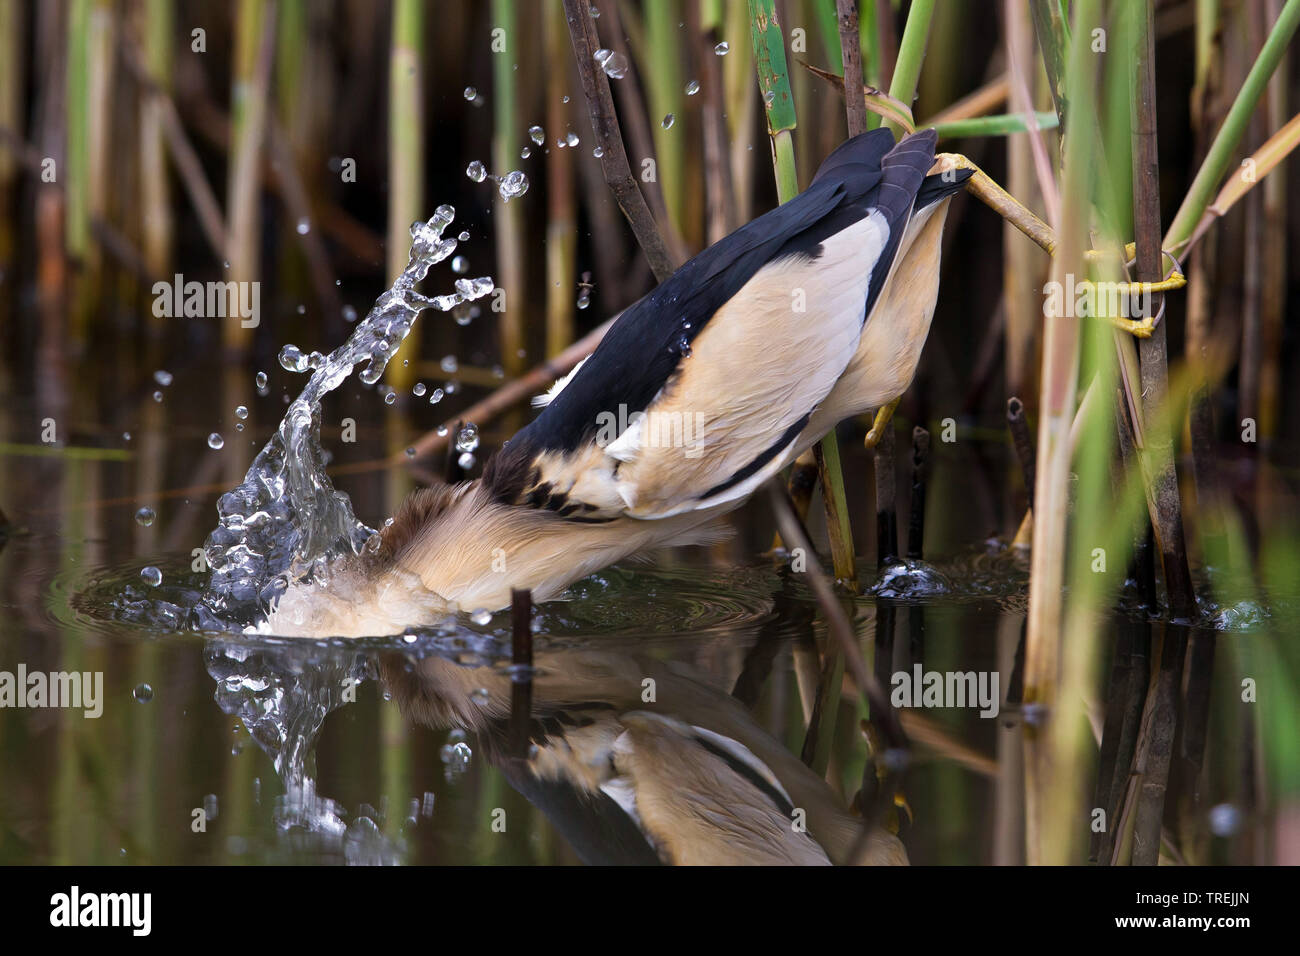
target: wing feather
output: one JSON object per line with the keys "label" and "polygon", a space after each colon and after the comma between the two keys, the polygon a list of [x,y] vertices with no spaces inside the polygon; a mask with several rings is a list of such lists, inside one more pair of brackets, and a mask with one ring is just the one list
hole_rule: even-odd
{"label": "wing feather", "polygon": [[654,519],[736,503],[787,463],[810,418],[849,364],[889,272],[935,150],[934,131],[911,135],[894,147],[889,132],[878,130],[849,141],[831,153],[807,191],[701,253],[619,318],[591,357],[548,395],[549,405],[491,461],[484,477],[498,498],[589,520],[607,520],[623,516]]}

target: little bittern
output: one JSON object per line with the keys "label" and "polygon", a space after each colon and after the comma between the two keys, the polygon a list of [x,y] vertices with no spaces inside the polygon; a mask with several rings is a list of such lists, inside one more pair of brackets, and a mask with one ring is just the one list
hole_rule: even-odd
{"label": "little bittern", "polygon": [[942,230],[949,200],[971,174],[943,156],[936,163],[934,130],[917,132],[895,144],[891,132],[879,129],[850,139],[827,157],[807,190],[700,253],[619,317],[592,355],[540,400],[545,408],[489,461],[480,480],[414,491],[382,534],[382,547],[332,579],[328,589],[289,589],[268,623],[275,633],[391,634],[447,609],[504,608],[513,588],[530,589],[538,601],[554,597],[574,581],[644,548],[714,539],[708,522],[734,507],[843,420],[890,404],[910,386],[930,326],[938,290]]}

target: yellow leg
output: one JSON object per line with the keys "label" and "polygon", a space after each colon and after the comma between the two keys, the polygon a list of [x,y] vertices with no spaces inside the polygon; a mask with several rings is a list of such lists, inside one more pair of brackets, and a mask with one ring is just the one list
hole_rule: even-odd
{"label": "yellow leg", "polygon": [[901,400],[901,395],[877,410],[872,426],[864,440],[864,447],[869,450],[875,448],[883,436],[885,427],[889,424],[898,405]]}
{"label": "yellow leg", "polygon": [[[947,168],[971,170],[972,175],[967,184],[967,189],[1053,257],[1058,244],[1052,228],[1008,193],[968,158],[960,154],[945,153],[936,155],[936,162]],[[1166,278],[1158,282],[1129,282],[1120,284],[1129,296],[1138,297],[1144,294],[1173,291],[1186,286],[1186,279],[1176,267]],[[1115,317],[1106,317],[1113,325],[1138,337],[1149,337],[1155,324],[1155,316],[1138,320]],[[1098,261],[1116,252],[1094,249],[1085,251],[1087,261]],[[1124,261],[1132,260],[1136,253],[1135,243],[1128,243],[1123,250]],[[879,423],[879,417],[872,430],[874,434]]]}

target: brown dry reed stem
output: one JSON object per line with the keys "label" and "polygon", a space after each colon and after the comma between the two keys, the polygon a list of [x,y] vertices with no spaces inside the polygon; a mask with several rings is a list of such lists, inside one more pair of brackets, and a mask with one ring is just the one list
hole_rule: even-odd
{"label": "brown dry reed stem", "polygon": [[[547,196],[546,252],[546,357],[558,354],[574,340],[576,229],[576,188],[574,152],[568,149],[548,149],[545,156]],[[568,71],[557,67],[568,60],[567,35],[562,7],[553,5],[540,10],[546,54],[552,65],[546,72],[546,126],[554,137],[563,124],[565,110],[562,100],[567,86]]]}
{"label": "brown dry reed stem", "polygon": [[[166,165],[167,139],[163,114],[166,108],[156,97],[146,94],[140,97],[140,127],[139,131],[141,207],[140,222],[145,258],[151,273],[164,276],[170,272],[174,227],[170,185]],[[138,0],[147,70],[161,89],[168,89],[171,83],[174,20],[172,3],[167,0]]]}
{"label": "brown dry reed stem", "polygon": [[1006,417],[1015,452],[1020,465],[1028,499],[1027,506],[1032,510],[1035,479],[1035,468],[1034,451],[1024,404],[1020,398],[1014,396],[1008,400]]}
{"label": "brown dry reed stem", "polygon": [[532,615],[531,591],[525,589],[513,589],[511,593],[512,663],[515,668],[526,668],[530,670],[522,677],[518,673],[511,674],[511,708],[509,724],[511,751],[517,759],[526,759],[529,747],[532,691],[531,669],[533,664]]}
{"label": "brown dry reed stem", "polygon": [[1137,771],[1140,779],[1136,806],[1131,864],[1141,866],[1156,866],[1159,861],[1162,823],[1178,715],[1178,698],[1183,676],[1187,636],[1187,628],[1170,623],[1162,625],[1159,668],[1154,683],[1149,692],[1138,743]]}
{"label": "brown dry reed stem", "polygon": [[[652,159],[658,166],[658,157],[651,129],[650,112],[643,94],[638,67],[626,42],[619,6],[617,0],[603,0],[598,6],[607,25],[609,48],[627,58],[629,63],[627,74],[612,86],[617,99],[618,115],[633,156],[638,157],[641,163]],[[660,176],[655,176],[653,180],[640,187],[673,262],[683,262],[687,257],[685,242],[669,216]]]}
{"label": "brown dry reed stem", "polygon": [[584,96],[591,115],[593,132],[602,151],[601,167],[607,183],[628,221],[657,281],[662,282],[673,273],[675,265],[630,169],[611,95],[608,79],[595,63],[594,54],[599,44],[589,0],[562,0]]}
{"label": "brown dry reed stem", "polygon": [[[1157,324],[1151,336],[1138,342],[1141,370],[1141,397],[1145,437],[1145,451],[1150,460],[1154,524],[1162,558],[1166,588],[1173,613],[1178,619],[1191,619],[1196,613],[1195,600],[1185,545],[1180,494],[1174,460],[1171,433],[1155,426],[1159,410],[1164,407],[1168,390],[1168,375],[1165,322]],[[1152,4],[1145,4],[1145,15],[1136,17],[1137,27],[1133,119],[1133,190],[1137,280],[1158,282],[1164,275],[1160,219],[1153,16]],[[1158,313],[1161,296],[1153,293],[1149,306]]]}
{"label": "brown dry reed stem", "polygon": [[856,92],[862,84],[861,79],[863,75],[860,41],[860,27],[857,0],[836,0],[837,23],[839,32],[843,85],[845,96],[848,134],[851,138],[867,130],[867,112],[864,97]]}
{"label": "brown dry reed stem", "polygon": [[[536,366],[519,378],[508,382],[486,397],[463,411],[456,417],[475,422],[480,426],[518,404],[545,390],[550,384],[570,371],[583,359],[592,353],[618,316],[614,316],[558,355]],[[449,430],[456,420],[449,420],[440,426],[448,430],[440,436],[436,430],[427,432],[413,443],[418,457],[428,455],[446,447],[453,433]],[[401,464],[408,460],[403,452],[384,459],[333,469],[333,473],[364,471]]]}
{"label": "brown dry reed stem", "polygon": [[919,560],[923,557],[924,525],[926,492],[926,482],[929,464],[930,434],[924,427],[916,426],[913,431],[912,450],[912,478],[908,540],[906,556],[910,559]]}

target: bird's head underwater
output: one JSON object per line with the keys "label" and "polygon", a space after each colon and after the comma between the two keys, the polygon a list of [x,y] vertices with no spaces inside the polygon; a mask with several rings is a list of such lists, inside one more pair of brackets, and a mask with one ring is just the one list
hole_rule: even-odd
{"label": "bird's head underwater", "polygon": [[261,629],[280,634],[392,634],[455,610],[497,609],[508,605],[512,588],[529,589],[538,602],[558,596],[571,583],[627,556],[656,547],[717,540],[714,519],[744,502],[749,495],[844,419],[887,405],[905,392],[915,374],[937,299],[942,233],[949,200],[971,175],[946,155],[935,156],[936,132],[916,132],[896,144],[888,130],[877,130],[850,139],[829,155],[807,190],[701,252],[619,317],[593,353],[537,402],[543,410],[489,461],[481,479],[418,490],[407,499],[383,532],[379,549],[343,563],[325,584],[290,588]]}

